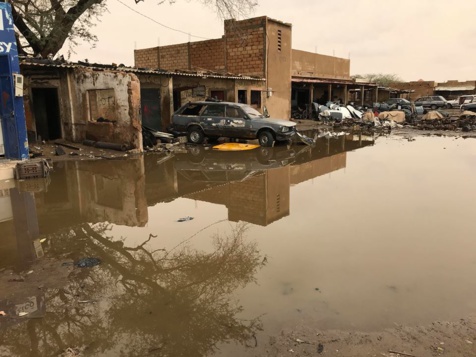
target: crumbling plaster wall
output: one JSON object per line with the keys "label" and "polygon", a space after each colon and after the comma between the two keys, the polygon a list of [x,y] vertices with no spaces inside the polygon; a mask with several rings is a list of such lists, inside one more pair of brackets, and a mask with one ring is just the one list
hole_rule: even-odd
{"label": "crumbling plaster wall", "polygon": [[[140,82],[136,75],[122,72],[104,71],[98,71],[76,68],[74,72],[74,80],[75,86],[73,91],[75,99],[75,117],[85,128],[77,133],[76,141],[87,139],[123,144],[132,149],[142,151],[142,135],[140,111]],[[111,117],[103,118],[114,122],[97,122],[102,113],[108,113]]]}

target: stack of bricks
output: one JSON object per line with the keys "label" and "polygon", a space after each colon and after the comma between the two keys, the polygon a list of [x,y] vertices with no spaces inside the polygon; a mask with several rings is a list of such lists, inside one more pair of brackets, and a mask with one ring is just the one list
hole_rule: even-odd
{"label": "stack of bricks", "polygon": [[231,73],[242,74],[246,75],[264,77],[265,43],[266,16],[252,19],[240,21],[230,20],[225,21],[226,53],[226,61],[227,71]]}

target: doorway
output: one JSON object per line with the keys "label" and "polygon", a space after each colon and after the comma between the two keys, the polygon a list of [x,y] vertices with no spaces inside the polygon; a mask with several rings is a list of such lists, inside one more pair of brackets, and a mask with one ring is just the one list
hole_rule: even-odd
{"label": "doorway", "polygon": [[163,130],[162,129],[161,115],[160,98],[160,89],[141,89],[141,98],[142,120],[142,125],[149,128],[159,131]]}
{"label": "doorway", "polygon": [[37,140],[46,140],[46,141],[58,139],[62,137],[61,123],[59,109],[59,105],[58,92],[57,88],[32,88],[32,99],[36,128]]}

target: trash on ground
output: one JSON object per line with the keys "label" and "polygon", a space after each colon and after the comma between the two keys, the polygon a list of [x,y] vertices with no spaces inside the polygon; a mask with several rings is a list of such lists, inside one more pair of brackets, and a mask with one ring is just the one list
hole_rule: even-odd
{"label": "trash on ground", "polygon": [[386,112],[381,112],[378,116],[379,120],[380,119],[392,120],[397,123],[401,123],[405,122],[405,113],[402,111],[388,111]]}
{"label": "trash on ground", "polygon": [[7,315],[4,311],[0,311],[0,316],[6,316]]}
{"label": "trash on ground", "polygon": [[429,111],[429,112],[425,114],[422,118],[422,120],[436,120],[443,119],[444,117],[440,112],[436,111]]}
{"label": "trash on ground", "polygon": [[179,222],[184,222],[189,221],[194,219],[194,217],[186,216],[187,217],[180,218],[176,221]]}
{"label": "trash on ground", "polygon": [[213,146],[213,149],[221,151],[237,151],[250,150],[258,148],[260,145],[253,144],[237,143],[225,143]]}
{"label": "trash on ground", "polygon": [[324,351],[324,345],[321,343],[319,343],[317,349],[317,353],[320,354]]}
{"label": "trash on ground", "polygon": [[[74,263],[77,267],[83,268],[88,267],[92,267],[101,264],[101,260],[98,258],[83,258]],[[63,264],[64,266],[64,263]]]}
{"label": "trash on ground", "polygon": [[316,140],[306,136],[306,135],[299,133],[301,132],[296,132],[296,134],[303,143],[309,146],[314,146],[316,144]]}
{"label": "trash on ground", "polygon": [[17,163],[15,169],[15,178],[18,180],[22,179],[39,178],[46,178],[51,170],[51,167],[49,163],[46,159],[36,159],[34,160],[30,160],[23,162]]}
{"label": "trash on ground", "polygon": [[57,156],[61,156],[66,154],[65,150],[60,146],[59,146],[55,148],[55,155]]}
{"label": "trash on ground", "polygon": [[28,315],[28,312],[22,312],[18,313],[18,316],[22,317]]}

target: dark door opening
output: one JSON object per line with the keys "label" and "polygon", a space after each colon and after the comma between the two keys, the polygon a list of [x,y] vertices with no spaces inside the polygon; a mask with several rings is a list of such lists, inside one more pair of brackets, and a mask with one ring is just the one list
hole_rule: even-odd
{"label": "dark door opening", "polygon": [[55,88],[32,88],[32,95],[33,109],[35,118],[37,138],[39,140],[54,140],[62,137],[61,124],[59,109],[58,90]]}
{"label": "dark door opening", "polygon": [[162,130],[162,126],[160,100],[160,89],[141,89],[141,98],[142,120],[142,125],[155,130],[160,131]]}
{"label": "dark door opening", "polygon": [[211,98],[222,101],[226,100],[225,99],[225,93],[224,91],[216,90],[212,90],[210,93]]}
{"label": "dark door opening", "polygon": [[174,111],[178,110],[181,106],[181,92],[178,90],[174,90],[173,93],[173,103]]}

